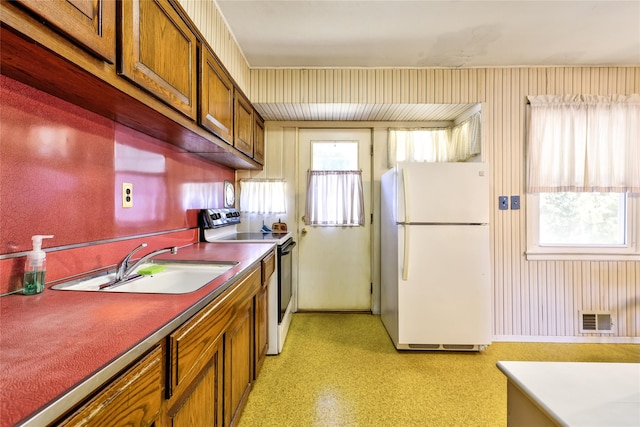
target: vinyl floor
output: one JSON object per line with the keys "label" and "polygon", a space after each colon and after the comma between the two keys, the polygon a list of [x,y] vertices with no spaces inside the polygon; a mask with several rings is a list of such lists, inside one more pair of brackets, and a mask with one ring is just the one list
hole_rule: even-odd
{"label": "vinyl floor", "polygon": [[280,355],[267,357],[259,377],[254,385],[239,423],[239,427],[270,426],[332,426],[506,426],[506,378],[495,366],[500,360],[619,362],[640,362],[640,345],[618,344],[494,343],[483,352],[430,352],[396,351],[389,338],[379,316],[366,314],[314,313],[295,313],[283,351]]}

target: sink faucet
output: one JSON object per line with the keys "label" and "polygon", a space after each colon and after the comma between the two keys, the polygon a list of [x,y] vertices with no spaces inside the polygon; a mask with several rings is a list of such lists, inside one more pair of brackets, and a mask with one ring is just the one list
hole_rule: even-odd
{"label": "sink faucet", "polygon": [[146,242],[142,244],[131,251],[118,265],[116,271],[115,283],[126,280],[136,268],[147,261],[151,258],[160,254],[170,252],[175,255],[178,250],[178,246],[170,247],[154,251],[141,258],[134,264],[130,266],[130,260],[133,254],[139,250],[147,246]]}

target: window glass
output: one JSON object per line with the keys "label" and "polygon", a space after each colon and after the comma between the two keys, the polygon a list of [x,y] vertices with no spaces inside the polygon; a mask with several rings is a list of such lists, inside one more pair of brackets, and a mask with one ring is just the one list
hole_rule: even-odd
{"label": "window glass", "polygon": [[615,245],[624,245],[626,238],[626,198],[624,193],[590,193],[567,192],[563,193],[540,193],[540,218],[539,239],[540,245],[566,245],[579,246],[602,245],[608,246]]}
{"label": "window glass", "polygon": [[312,141],[312,170],[358,170],[358,143],[354,141]]}

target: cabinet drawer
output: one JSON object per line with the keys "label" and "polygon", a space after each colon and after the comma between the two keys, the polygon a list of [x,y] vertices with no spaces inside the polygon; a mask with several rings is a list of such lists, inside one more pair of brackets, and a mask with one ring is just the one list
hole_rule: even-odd
{"label": "cabinet drawer", "polygon": [[271,276],[275,270],[275,251],[273,251],[262,260],[262,285],[264,286],[268,285]]}
{"label": "cabinet drawer", "polygon": [[154,350],[117,379],[80,409],[62,424],[66,426],[120,426],[124,425],[139,426],[151,426],[159,418],[161,405],[163,400],[162,390],[163,368],[162,346],[157,346]]}

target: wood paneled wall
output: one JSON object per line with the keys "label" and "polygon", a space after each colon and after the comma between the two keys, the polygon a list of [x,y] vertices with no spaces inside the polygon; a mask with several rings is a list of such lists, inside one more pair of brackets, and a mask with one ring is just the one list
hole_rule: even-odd
{"label": "wood paneled wall", "polygon": [[[587,94],[628,94],[640,92],[640,67],[571,67],[438,69],[251,69],[213,0],[179,1],[236,81],[255,104],[289,106],[292,112],[307,104],[452,104],[483,103],[484,159],[490,163],[492,171],[492,198],[496,201],[498,195],[524,195],[525,163],[525,111],[527,95],[580,93]],[[492,211],[492,236],[494,332],[497,339],[549,337],[579,338],[579,310],[612,312],[615,325],[613,334],[586,334],[594,340],[610,337],[631,337],[635,343],[640,335],[640,262],[580,261],[527,261],[524,254],[526,247],[526,198],[522,197],[522,210]]]}
{"label": "wood paneled wall", "polygon": [[184,9],[230,74],[231,76],[245,93],[249,93],[250,75],[250,70],[247,62],[241,50],[236,42],[219,10],[213,0],[177,0]]}
{"label": "wood paneled wall", "polygon": [[[251,101],[260,104],[349,103],[353,104],[438,103],[483,103],[484,159],[490,163],[492,174],[492,199],[496,201],[491,216],[492,237],[491,241],[493,282],[494,332],[496,339],[532,339],[587,340],[628,339],[637,342],[640,335],[640,262],[580,261],[526,261],[525,132],[526,95],[579,93],[588,94],[628,94],[640,92],[640,67],[561,67],[511,68],[437,69],[308,69],[251,69]],[[612,312],[615,327],[613,334],[580,334],[579,310]],[[521,195],[523,209],[503,211],[497,209],[498,195]]]}

